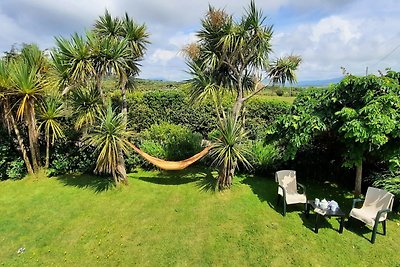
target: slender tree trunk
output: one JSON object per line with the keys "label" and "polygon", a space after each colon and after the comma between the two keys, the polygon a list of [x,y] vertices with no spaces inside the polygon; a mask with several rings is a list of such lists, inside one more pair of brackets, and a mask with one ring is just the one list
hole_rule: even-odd
{"label": "slender tree trunk", "polygon": [[6,117],[7,117],[14,130],[15,135],[16,135],[20,150],[21,150],[22,156],[29,174],[33,174],[34,172],[30,161],[28,155],[23,139],[20,134],[18,127],[13,115],[10,110],[8,101],[7,101],[4,106],[4,112],[6,113]]}
{"label": "slender tree trunk", "polygon": [[103,75],[101,74],[97,74],[95,79],[96,81],[96,90],[98,90],[100,94],[102,101],[104,107],[107,107],[107,103],[105,95],[102,88],[102,79]]}
{"label": "slender tree trunk", "polygon": [[48,169],[49,167],[50,150],[50,135],[48,127],[46,130],[45,136],[46,134],[46,151],[45,168]]}
{"label": "slender tree trunk", "polygon": [[121,82],[121,94],[122,100],[121,107],[121,111],[123,115],[124,123],[127,123],[128,119],[127,108],[127,102],[126,97],[127,87],[126,89],[127,82],[125,78],[123,78]]}
{"label": "slender tree trunk", "polygon": [[[125,126],[126,127],[128,119],[127,108],[127,104],[126,95],[127,87],[126,89],[127,82],[125,78],[122,78],[121,85],[121,94],[122,100],[121,107],[121,111],[123,115],[123,122]],[[126,167],[124,158],[124,154],[121,150],[119,153],[117,170],[119,178],[119,179],[123,184],[128,185],[128,181],[126,171]]]}
{"label": "slender tree trunk", "polygon": [[127,176],[125,163],[122,151],[120,151],[119,154],[117,165],[117,178],[118,182],[120,182],[126,185],[128,185],[128,181]]}
{"label": "slender tree trunk", "polygon": [[354,193],[355,197],[359,197],[361,193],[362,179],[362,160],[361,160],[357,163],[356,167],[356,171],[355,186],[355,191]]}
{"label": "slender tree trunk", "polygon": [[35,117],[34,102],[31,100],[27,102],[27,108],[26,121],[28,128],[28,132],[29,142],[31,154],[32,163],[34,172],[38,172],[40,165],[40,156],[38,140],[38,133],[36,125],[36,119]]}

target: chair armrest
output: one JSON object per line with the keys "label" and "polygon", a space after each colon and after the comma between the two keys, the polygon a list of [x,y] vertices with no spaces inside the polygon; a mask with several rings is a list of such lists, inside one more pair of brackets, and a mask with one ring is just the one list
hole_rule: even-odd
{"label": "chair armrest", "polygon": [[303,194],[306,194],[306,188],[303,184],[299,183],[297,183],[297,186],[301,188],[302,188],[303,192]]}
{"label": "chair armrest", "polygon": [[364,200],[357,198],[359,199],[353,199],[352,208],[352,209],[355,208],[356,204],[360,202],[363,202]]}
{"label": "chair armrest", "polygon": [[376,216],[375,219],[375,225],[379,223],[379,218],[381,217],[382,213],[387,213],[392,211],[389,209],[383,209],[378,211]]}
{"label": "chair armrest", "polygon": [[278,184],[278,186],[282,189],[283,195],[284,200],[286,201],[286,189],[282,186]]}

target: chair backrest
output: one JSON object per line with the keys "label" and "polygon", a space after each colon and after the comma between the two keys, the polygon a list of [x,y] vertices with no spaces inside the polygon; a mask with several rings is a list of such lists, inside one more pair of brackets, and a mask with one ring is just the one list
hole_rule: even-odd
{"label": "chair backrest", "polygon": [[[371,209],[376,210],[376,212],[383,209],[388,209],[392,210],[393,203],[394,201],[394,195],[391,193],[384,190],[372,187],[368,187],[367,191],[363,205],[363,208]],[[384,213],[381,217],[380,219],[382,220],[386,219],[386,214],[388,213]]]}
{"label": "chair backrest", "polygon": [[275,179],[278,184],[285,188],[287,193],[297,193],[297,188],[296,171],[292,170],[280,170],[282,171],[277,171],[275,174]]}

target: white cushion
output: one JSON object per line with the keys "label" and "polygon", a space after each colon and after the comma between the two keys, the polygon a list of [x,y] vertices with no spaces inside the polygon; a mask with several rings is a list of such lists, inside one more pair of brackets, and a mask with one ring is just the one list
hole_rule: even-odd
{"label": "white cushion", "polygon": [[307,201],[306,195],[302,194],[298,194],[296,193],[294,194],[287,194],[286,197],[286,203],[289,204],[304,203],[308,202]]}

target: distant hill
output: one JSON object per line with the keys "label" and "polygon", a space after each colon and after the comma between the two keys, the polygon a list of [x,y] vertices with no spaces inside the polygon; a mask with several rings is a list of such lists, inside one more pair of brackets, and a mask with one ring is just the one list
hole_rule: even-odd
{"label": "distant hill", "polygon": [[340,82],[342,79],[342,77],[337,77],[337,78],[322,80],[301,81],[299,81],[296,85],[300,87],[322,87],[330,85],[328,84],[336,83]]}

